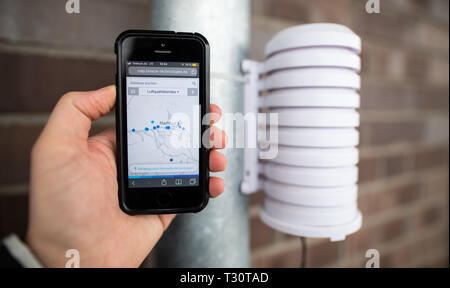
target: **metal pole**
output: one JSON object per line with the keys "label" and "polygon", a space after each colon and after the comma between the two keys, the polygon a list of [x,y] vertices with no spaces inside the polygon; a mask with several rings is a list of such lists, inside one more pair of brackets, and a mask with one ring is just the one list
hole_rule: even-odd
{"label": "metal pole", "polygon": [[[248,205],[247,198],[239,192],[239,188],[243,173],[243,149],[225,149],[228,165],[226,172],[218,174],[225,179],[225,193],[217,199],[212,199],[202,212],[195,214],[178,215],[159,243],[157,249],[157,266],[164,267],[249,267],[249,238]],[[211,102],[221,106],[223,113],[243,112],[243,105],[244,79],[240,70],[242,60],[247,58],[249,42],[250,0],[153,0],[151,7],[151,19],[152,29],[169,30],[184,32],[199,32],[207,38],[211,47]],[[225,127],[227,131],[232,127]],[[234,139],[239,136],[233,135]]]}

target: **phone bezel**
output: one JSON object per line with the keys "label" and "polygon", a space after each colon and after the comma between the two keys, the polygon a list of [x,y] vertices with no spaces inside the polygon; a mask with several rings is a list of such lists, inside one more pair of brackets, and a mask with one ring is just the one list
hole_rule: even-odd
{"label": "phone bezel", "polygon": [[[119,193],[119,203],[122,210],[130,215],[143,214],[160,214],[175,213],[198,212],[206,206],[209,196],[208,190],[209,180],[209,151],[201,144],[199,159],[199,186],[135,188],[128,187],[128,162],[126,93],[126,61],[199,62],[199,91],[201,110],[201,120],[209,110],[209,45],[205,37],[197,33],[178,33],[170,31],[152,31],[130,30],[122,33],[116,40],[115,49],[117,56],[117,72],[116,87],[117,91],[116,112],[117,162]],[[161,193],[170,194],[172,199],[168,205],[163,207],[158,203],[157,198]],[[154,50],[161,50],[161,40],[165,43],[164,49],[171,50],[170,54],[155,53]],[[201,124],[201,136],[209,128],[209,124],[205,125]]]}

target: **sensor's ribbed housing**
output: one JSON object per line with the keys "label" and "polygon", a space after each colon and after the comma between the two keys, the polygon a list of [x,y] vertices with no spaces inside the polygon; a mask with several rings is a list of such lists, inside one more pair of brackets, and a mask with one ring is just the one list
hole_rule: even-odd
{"label": "sensor's ribbed housing", "polygon": [[279,152],[275,159],[268,160],[264,166],[264,188],[266,196],[261,212],[261,217],[264,222],[275,229],[295,235],[309,237],[325,237],[341,241],[345,236],[358,230],[362,222],[362,217],[357,205],[358,150],[359,134],[356,128],[360,125],[358,109],[360,101],[357,91],[360,87],[360,61],[361,39],[345,26],[334,24],[308,24],[294,27],[278,32],[266,46],[266,61],[263,65],[261,91],[263,95],[262,106],[273,112],[279,113],[279,136],[278,140]]}

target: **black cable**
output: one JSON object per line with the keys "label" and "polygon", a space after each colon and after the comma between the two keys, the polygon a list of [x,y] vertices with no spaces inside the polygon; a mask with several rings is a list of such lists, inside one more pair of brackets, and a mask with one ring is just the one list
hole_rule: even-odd
{"label": "black cable", "polygon": [[300,268],[306,268],[307,256],[307,247],[306,238],[304,237],[300,237],[301,244],[302,248],[301,257]]}

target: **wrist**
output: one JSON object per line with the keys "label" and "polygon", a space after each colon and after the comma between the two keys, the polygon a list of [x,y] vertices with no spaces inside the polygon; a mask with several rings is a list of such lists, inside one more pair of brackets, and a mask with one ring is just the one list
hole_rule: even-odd
{"label": "wrist", "polygon": [[[54,245],[29,232],[28,231],[26,238],[26,242],[30,250],[36,257],[45,267],[64,267],[64,252],[59,251],[56,245]],[[58,261],[59,258],[63,261]]]}

